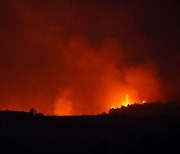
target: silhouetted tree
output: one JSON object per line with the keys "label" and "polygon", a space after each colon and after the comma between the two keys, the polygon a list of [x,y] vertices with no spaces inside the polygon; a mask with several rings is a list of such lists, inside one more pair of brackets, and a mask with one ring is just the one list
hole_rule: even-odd
{"label": "silhouetted tree", "polygon": [[32,114],[33,116],[36,114],[36,110],[33,108],[31,108],[29,112],[31,116]]}

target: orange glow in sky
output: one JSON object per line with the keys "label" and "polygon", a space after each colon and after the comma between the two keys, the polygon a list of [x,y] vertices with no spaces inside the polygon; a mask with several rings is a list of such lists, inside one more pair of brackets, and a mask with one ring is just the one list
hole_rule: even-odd
{"label": "orange glow in sky", "polygon": [[[2,1],[0,19],[4,22],[0,22],[0,86],[0,110],[13,110],[28,111],[32,108],[46,115],[95,115],[104,111],[107,112],[111,108],[118,108],[136,103],[141,104],[148,102],[179,101],[180,69],[180,55],[179,48],[175,49],[176,44],[180,40],[177,31],[179,29],[176,19],[170,19],[172,13],[170,9],[161,8],[164,6],[160,4],[153,13],[148,5],[140,5],[133,2],[114,1],[112,2],[103,1],[100,3],[96,1],[81,2],[77,1],[29,1],[25,0],[19,1]],[[177,35],[177,39],[173,39],[173,35]],[[170,11],[168,16],[167,10]]]}

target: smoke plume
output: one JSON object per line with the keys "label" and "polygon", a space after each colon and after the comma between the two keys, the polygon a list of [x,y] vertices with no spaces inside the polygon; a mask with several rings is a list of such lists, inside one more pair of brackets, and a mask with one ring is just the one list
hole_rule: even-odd
{"label": "smoke plume", "polygon": [[68,115],[91,114],[95,114],[106,111],[112,107],[120,107],[128,94],[130,102],[139,102],[148,101],[152,102],[159,101],[165,102],[170,101],[179,101],[180,73],[180,58],[178,41],[179,37],[179,27],[178,18],[179,10],[177,6],[174,2],[164,1],[159,0],[155,2],[149,1],[112,1],[100,0],[96,1],[92,0],[82,1],[83,0],[74,1],[68,0],[64,1],[32,0],[21,0],[17,1],[9,0],[2,0],[0,3],[0,31],[1,35],[0,42],[0,109],[24,110],[26,111],[33,107],[38,111],[47,114]]}

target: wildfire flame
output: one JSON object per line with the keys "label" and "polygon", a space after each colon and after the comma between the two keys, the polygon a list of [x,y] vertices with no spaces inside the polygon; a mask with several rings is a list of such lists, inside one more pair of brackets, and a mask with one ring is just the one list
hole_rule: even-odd
{"label": "wildfire flame", "polygon": [[124,106],[129,106],[127,105],[131,104],[129,100],[129,97],[127,93],[125,99],[122,104]]}
{"label": "wildfire flame", "polygon": [[118,106],[113,105],[111,108],[121,108],[123,106],[127,107],[129,105],[137,103],[138,104],[143,104],[147,102],[144,100],[140,101],[142,102],[137,102],[133,100],[132,101],[128,94],[126,94],[124,98],[119,104]]}

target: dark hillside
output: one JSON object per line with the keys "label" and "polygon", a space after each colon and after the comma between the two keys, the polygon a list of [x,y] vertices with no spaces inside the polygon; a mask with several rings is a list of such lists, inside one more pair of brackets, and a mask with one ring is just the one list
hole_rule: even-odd
{"label": "dark hillside", "polygon": [[[68,116],[64,117],[56,116],[33,115],[25,112],[20,112],[0,111],[0,138],[1,144],[0,153],[47,153],[54,153],[65,154],[69,153],[88,154],[107,154],[117,154],[141,153],[145,154],[150,153],[165,153],[163,152],[175,153],[180,152],[179,148],[180,138],[180,119],[178,116],[170,115],[131,117],[126,116],[110,115],[88,116]],[[127,113],[130,113],[132,107],[139,112],[141,106],[134,106],[127,108]],[[156,106],[152,104],[152,108]]]}

